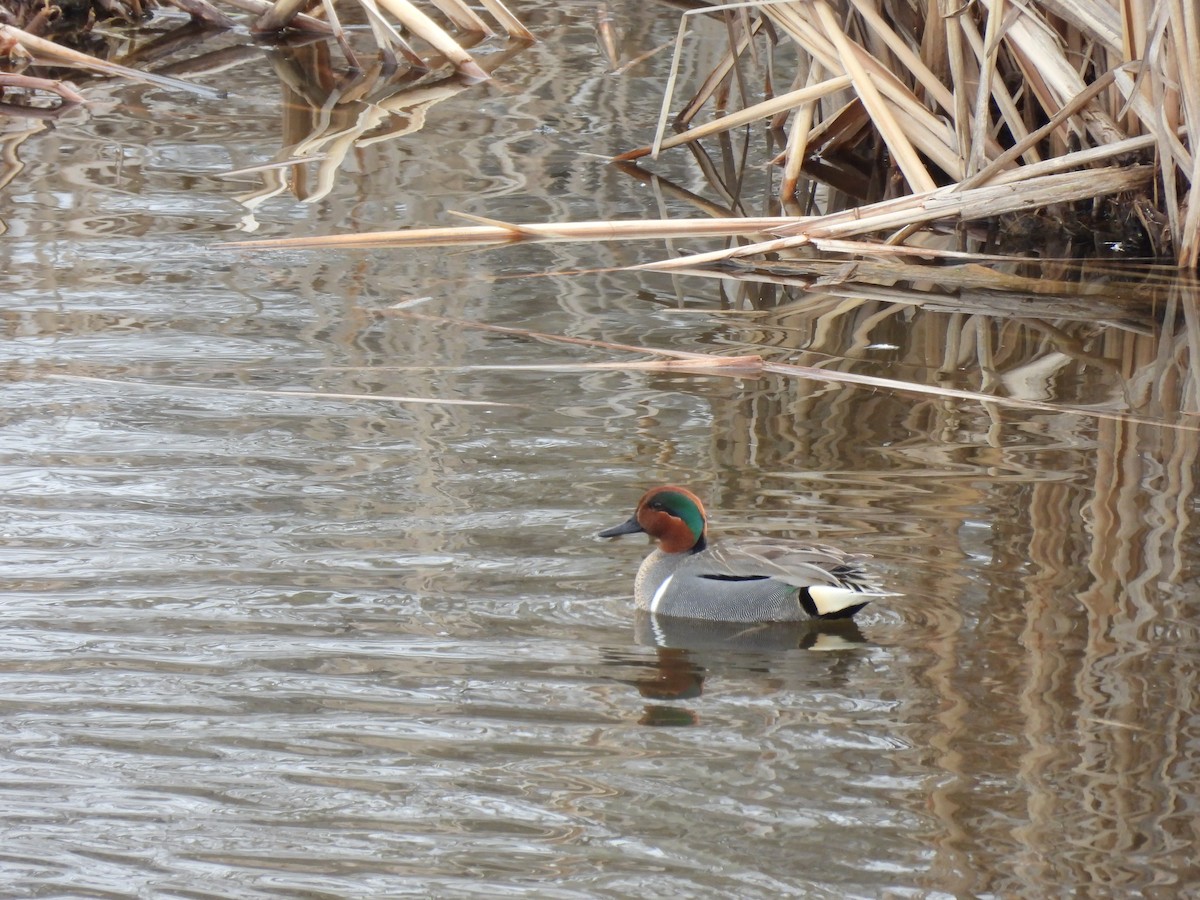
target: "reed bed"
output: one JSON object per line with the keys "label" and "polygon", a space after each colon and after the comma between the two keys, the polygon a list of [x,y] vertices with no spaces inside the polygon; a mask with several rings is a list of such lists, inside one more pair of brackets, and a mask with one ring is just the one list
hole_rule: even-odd
{"label": "reed bed", "polygon": [[[665,117],[654,143],[623,155],[622,160],[640,159],[762,118],[787,131],[786,147],[776,160],[781,167],[780,194],[785,199],[795,195],[806,167],[818,160],[882,160],[896,176],[886,209],[865,208],[857,225],[847,227],[844,215],[780,227],[780,235],[795,237],[886,233],[889,240],[901,241],[916,227],[945,217],[966,219],[1101,197],[1117,197],[1109,209],[1144,230],[1158,254],[1194,269],[1200,258],[1200,13],[1192,0],[1038,0],[1026,3],[990,0],[967,4],[928,0],[807,0],[729,4],[710,3],[682,17],[680,38],[698,13],[723,15],[730,35],[727,53],[674,121],[678,133],[663,138]],[[788,92],[733,110],[727,109],[762,37],[794,43],[801,55]],[[707,107],[714,116],[702,126],[693,123]],[[782,249],[786,244],[763,244],[762,251]]]}
{"label": "reed bed", "polygon": [[[616,158],[627,164],[750,126],[767,127],[784,137],[778,165],[778,211],[802,212],[766,225],[752,242],[668,264],[689,267],[788,251],[821,241],[856,240],[898,245],[935,226],[1055,207],[1061,217],[1114,219],[1131,242],[1189,269],[1200,265],[1200,11],[1193,0],[983,0],[963,5],[946,0],[754,0],[729,4],[698,0],[680,18],[675,69],[664,88],[663,117],[653,140]],[[483,0],[480,12],[461,0],[360,0],[383,65],[426,69],[447,66],[468,80],[490,77],[462,45],[497,28],[522,41],[533,37],[501,0]],[[363,66],[340,27],[334,0],[213,0],[226,7],[252,12],[254,33],[308,32],[336,39],[352,69]],[[684,102],[667,135],[684,35],[701,20],[720,22],[728,38],[724,54]],[[0,48],[59,65],[87,66],[105,75],[148,76],[56,47],[34,32],[49,24],[34,11],[26,26],[0,25]],[[859,182],[858,196],[847,211],[815,211],[811,202],[813,174],[834,169]],[[584,234],[588,228],[491,223],[504,240],[545,239],[545,232]],[[233,22],[209,0],[167,0],[213,28]],[[78,95],[51,81],[26,86],[58,94],[62,104],[78,102]],[[613,32],[602,15],[597,37],[615,59]],[[145,0],[106,0],[109,7],[142,11]],[[447,238],[461,241],[470,233],[459,229]],[[745,233],[745,226],[730,223],[729,234]],[[687,222],[674,225],[674,232],[687,234]],[[809,205],[795,203],[807,192]],[[734,201],[725,214],[738,215]]]}
{"label": "reed bed", "polygon": [[[663,115],[653,141],[615,158],[632,177],[645,178],[645,160],[676,148],[690,148],[704,167],[702,141],[750,126],[784,136],[775,212],[800,213],[745,219],[734,188],[713,184],[727,204],[697,202],[705,220],[517,224],[483,220],[476,226],[345,236],[339,246],[604,239],[715,234],[741,236],[722,250],[656,263],[659,268],[690,268],[789,252],[808,246],[874,254],[911,242],[927,248],[933,228],[1053,209],[1048,221],[1086,231],[1100,222],[1117,243],[1194,270],[1200,260],[1200,11],[1185,0],[1041,0],[1020,4],[997,0],[961,5],[942,0],[763,0],[726,5],[706,3],[681,15],[676,71],[687,31],[701,18],[720,20],[729,36],[724,55],[681,108],[668,135],[667,112],[675,103],[675,69],[664,88]],[[813,180],[834,169],[859,185],[839,211],[817,210]],[[944,249],[979,250],[962,237],[937,244]],[[783,72],[778,61],[781,44],[791,47],[792,68]],[[324,239],[259,246],[319,246]]]}

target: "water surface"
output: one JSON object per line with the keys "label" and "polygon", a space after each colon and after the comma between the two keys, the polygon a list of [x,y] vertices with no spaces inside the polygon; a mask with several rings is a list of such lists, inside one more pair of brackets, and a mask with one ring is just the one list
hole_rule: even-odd
{"label": "water surface", "polygon": [[[325,182],[316,163],[284,180],[255,170],[297,143],[298,94],[279,91],[282,60],[246,53],[225,103],[117,83],[88,88],[95,107],[42,126],[8,120],[5,135],[22,165],[5,189],[0,355],[6,385],[0,419],[0,808],[3,878],[10,896],[282,897],[499,896],[1059,896],[1075,891],[1174,898],[1195,881],[1197,721],[1197,294],[1194,284],[1110,264],[1045,274],[1075,287],[986,297],[929,279],[837,278],[822,286],[610,271],[673,252],[660,244],[554,245],[497,249],[225,252],[216,241],[451,224],[450,209],[519,222],[700,214],[684,193],[632,179],[600,158],[649,140],[669,59],[662,54],[618,77],[607,73],[590,4],[529,4],[536,47],[482,46],[498,77],[429,105],[422,129],[354,149]],[[756,636],[658,632],[635,619],[630,598],[641,542],[601,543],[593,535],[627,517],[642,487],[663,480],[689,484],[706,498],[717,528],[821,538],[873,554],[884,579],[904,596],[870,605],[852,629],[768,629]],[[1047,404],[1041,409],[771,375],[755,378],[571,366],[622,359],[611,351],[488,332],[473,323],[675,350],[740,354]],[[629,57],[673,38],[677,21],[667,9],[613,3],[626,18]],[[720,202],[690,156],[666,156],[652,167],[673,185]],[[698,29],[697,73],[720,52],[721,29]]]}

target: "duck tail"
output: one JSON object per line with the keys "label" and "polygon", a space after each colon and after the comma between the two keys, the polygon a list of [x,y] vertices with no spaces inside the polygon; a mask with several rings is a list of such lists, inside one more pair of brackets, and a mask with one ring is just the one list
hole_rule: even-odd
{"label": "duck tail", "polygon": [[806,613],[812,617],[826,619],[842,619],[852,617],[868,604],[871,595],[859,590],[829,585],[815,585],[800,589],[799,599]]}

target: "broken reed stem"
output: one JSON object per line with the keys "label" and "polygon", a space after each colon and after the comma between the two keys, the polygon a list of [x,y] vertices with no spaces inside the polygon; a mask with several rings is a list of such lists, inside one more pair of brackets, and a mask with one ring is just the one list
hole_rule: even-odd
{"label": "broken reed stem", "polygon": [[803,221],[796,217],[760,217],[693,220],[670,220],[605,221],[572,223],[516,225],[489,220],[490,224],[455,228],[433,228],[357,234],[228,242],[215,245],[215,249],[311,249],[324,247],[355,248],[417,246],[474,245],[492,243],[510,243],[523,240],[558,241],[599,241],[766,234],[781,226]]}
{"label": "broken reed stem", "polygon": [[1133,190],[1148,184],[1153,171],[1151,166],[1133,166],[1083,172],[1048,175],[1011,184],[1000,184],[962,191],[955,185],[921,195],[912,195],[821,217],[808,217],[775,229],[780,238],[759,243],[680,257],[634,267],[638,269],[662,271],[716,264],[727,260],[788,250],[808,245],[818,238],[851,237],[952,218],[968,220],[988,218],[1015,211]]}
{"label": "broken reed stem", "polygon": [[[966,190],[953,185],[918,195],[910,195],[823,216],[617,221],[546,224],[510,224],[468,215],[464,217],[487,224],[455,228],[414,229],[375,233],[229,242],[215,245],[215,249],[294,249],[472,245],[526,241],[620,241],[674,237],[783,236],[779,239],[647,264],[636,268],[661,269],[689,267],[805,245],[818,238],[843,238],[866,235],[948,218],[979,219],[1028,208],[1139,189],[1147,184],[1154,173],[1151,166],[1122,166],[1068,173],[1050,171],[1058,160],[1040,164],[1048,170],[1033,178],[998,177],[993,184]],[[1150,137],[1124,142],[1115,149],[1123,151],[1148,144]],[[1082,151],[1078,156],[1094,160],[1098,151]]]}
{"label": "broken reed stem", "polygon": [[709,123],[663,139],[654,145],[625,153],[613,158],[615,162],[631,161],[655,154],[659,151],[677,146],[754,122],[843,90],[851,86],[852,80],[847,76],[838,76],[808,87],[803,88],[757,104]]}
{"label": "broken reed stem", "polygon": [[525,27],[501,0],[478,0],[481,4],[505,30],[512,39],[533,43],[536,39],[535,35]]}
{"label": "broken reed stem", "polygon": [[40,91],[55,94],[60,98],[63,107],[85,103],[85,98],[74,90],[70,85],[61,81],[17,74],[0,74],[0,88],[9,87],[30,91]]}
{"label": "broken reed stem", "polygon": [[39,62],[78,68],[109,76],[118,76],[172,90],[177,90],[195,94],[212,99],[221,99],[225,97],[224,91],[159,74],[141,71],[96,58],[29,33],[13,26],[0,24],[0,46],[10,53],[12,47],[21,47]]}

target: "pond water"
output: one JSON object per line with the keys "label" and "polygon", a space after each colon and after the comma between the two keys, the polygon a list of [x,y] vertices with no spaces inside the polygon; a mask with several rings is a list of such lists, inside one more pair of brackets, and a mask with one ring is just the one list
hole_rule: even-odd
{"label": "pond water", "polygon": [[[613,271],[692,247],[630,243],[422,249],[225,251],[219,241],[457,224],[450,211],[520,222],[703,215],[698,201],[721,202],[705,169],[682,150],[648,167],[671,181],[636,180],[602,158],[650,140],[670,50],[614,76],[598,46],[596,4],[518,3],[542,44],[476,48],[497,77],[380,116],[397,133],[353,146],[312,142],[331,164],[274,169],[308,134],[358,128],[366,107],[322,111],[314,88],[280,90],[288,62],[227,35],[212,42],[224,102],[133,84],[90,85],[91,107],[50,123],[7,119],[0,352],[6,384],[0,416],[0,871],[7,897],[622,897],[1181,896],[1197,879],[1200,652],[1196,478],[1200,314],[1195,283],[1113,264],[1056,270],[1015,293],[947,283],[938,270],[910,279],[785,274],[753,281]],[[624,520],[646,485],[687,483],[705,498],[717,530],[811,537],[867,553],[897,596],[871,604],[848,629],[772,628],[739,636],[653,628],[635,618],[630,597],[642,541],[600,542],[595,533]],[[757,377],[590,366],[648,357],[479,328],[481,323],[616,344],[738,355],[1015,398],[1026,406],[816,380],[780,370]],[[678,20],[668,5],[612,3],[629,59],[673,38]],[[722,50],[722,29],[697,27],[692,86]],[[767,168],[750,165],[744,197],[766,196]]]}

